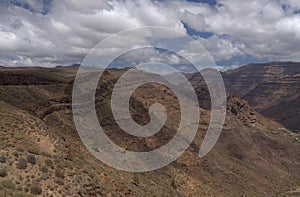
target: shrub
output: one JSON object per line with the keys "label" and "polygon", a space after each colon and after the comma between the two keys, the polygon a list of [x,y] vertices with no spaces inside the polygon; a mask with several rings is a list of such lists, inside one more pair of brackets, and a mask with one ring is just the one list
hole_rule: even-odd
{"label": "shrub", "polygon": [[54,182],[60,186],[63,186],[64,184],[64,183],[63,179],[59,178],[55,179]]}
{"label": "shrub", "polygon": [[1,157],[0,155],[0,163],[5,163],[6,161],[6,157],[2,155]]}
{"label": "shrub", "polygon": [[27,187],[25,187],[24,190],[27,194],[29,192],[29,188]]}
{"label": "shrub", "polygon": [[24,152],[24,147],[18,146],[17,145],[16,150],[20,152]]}
{"label": "shrub", "polygon": [[56,167],[55,172],[56,177],[60,178],[64,178],[64,173],[61,169],[57,168]]}
{"label": "shrub", "polygon": [[28,152],[32,154],[39,155],[40,153],[38,148],[30,148],[29,147]]}
{"label": "shrub", "polygon": [[24,138],[24,135],[22,133],[16,132],[14,135],[14,137],[18,140],[20,140]]}
{"label": "shrub", "polygon": [[36,163],[36,157],[33,155],[28,155],[27,157],[27,161],[32,164],[35,165]]}
{"label": "shrub", "polygon": [[47,152],[40,152],[40,154],[44,156],[49,158],[53,156],[49,153]]}
{"label": "shrub", "polygon": [[0,147],[3,148],[7,147],[8,146],[8,142],[6,141],[0,141]]}
{"label": "shrub", "polygon": [[1,180],[1,185],[6,188],[9,189],[15,190],[15,184],[10,180],[3,180],[2,182]]}
{"label": "shrub", "polygon": [[0,177],[6,177],[8,174],[6,169],[0,169]]}
{"label": "shrub", "polygon": [[16,193],[12,196],[15,197],[28,197],[28,195],[24,192],[20,191]]}
{"label": "shrub", "polygon": [[17,166],[17,168],[23,170],[27,168],[27,162],[24,158],[20,158],[18,161]]}
{"label": "shrub", "polygon": [[49,175],[48,174],[45,174],[41,175],[39,179],[41,180],[45,180],[49,179]]}
{"label": "shrub", "polygon": [[41,195],[42,193],[42,188],[38,185],[32,185],[30,188],[30,193],[34,195]]}
{"label": "shrub", "polygon": [[71,168],[69,169],[73,168],[73,166],[72,162],[65,160],[64,160],[60,162],[59,163],[57,166],[59,165],[61,169],[62,168]]}
{"label": "shrub", "polygon": [[44,173],[48,173],[48,171],[49,171],[47,166],[45,165],[43,165],[40,169],[40,171]]}
{"label": "shrub", "polygon": [[48,167],[52,167],[53,165],[53,163],[51,159],[47,159],[46,158],[45,163]]}
{"label": "shrub", "polygon": [[15,151],[13,154],[16,158],[19,158],[19,153]]}

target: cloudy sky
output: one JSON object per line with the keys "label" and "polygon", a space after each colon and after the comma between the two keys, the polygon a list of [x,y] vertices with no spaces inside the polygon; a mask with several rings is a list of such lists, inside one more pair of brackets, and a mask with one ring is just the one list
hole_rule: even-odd
{"label": "cloudy sky", "polygon": [[81,62],[88,52],[101,41],[109,36],[126,29],[144,26],[159,26],[171,28],[193,37],[201,43],[213,57],[217,64],[221,66],[228,66],[241,65],[254,62],[281,61],[300,61],[300,0],[204,0],[192,1],[174,0],[148,1],[114,0],[110,1],[92,0],[83,1],[79,0],[0,0],[0,65],[9,66],[45,66],[68,65]]}

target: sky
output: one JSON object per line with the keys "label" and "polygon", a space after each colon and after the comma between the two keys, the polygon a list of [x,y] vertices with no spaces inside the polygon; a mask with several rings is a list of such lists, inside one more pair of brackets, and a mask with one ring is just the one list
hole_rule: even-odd
{"label": "sky", "polygon": [[[91,49],[104,39],[114,34],[127,29],[144,26],[157,26],[166,27],[176,30],[192,37],[203,45],[220,67],[231,68],[250,63],[276,61],[300,61],[300,1],[296,0],[201,0],[194,1],[174,0],[149,1],[143,0],[132,1],[128,0],[113,0],[109,1],[91,0],[86,1],[78,0],[0,0],[0,65],[7,66],[38,66],[51,67],[59,65],[65,66],[81,62]],[[123,44],[127,44],[125,39]]]}

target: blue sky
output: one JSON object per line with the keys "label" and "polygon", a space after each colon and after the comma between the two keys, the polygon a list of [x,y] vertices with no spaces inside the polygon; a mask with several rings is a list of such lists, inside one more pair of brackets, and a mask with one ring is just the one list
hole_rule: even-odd
{"label": "blue sky", "polygon": [[33,2],[27,1],[29,2],[17,0],[3,0],[3,4],[7,4],[4,6],[8,6],[12,5],[23,8],[24,9],[31,11],[29,12],[44,14],[42,15],[47,15],[50,10],[51,6],[52,0],[37,0],[36,2],[39,2],[36,4],[40,4],[40,5],[37,10],[37,7],[35,7],[35,2],[32,3]]}
{"label": "blue sky", "polygon": [[91,49],[104,39],[120,31],[141,26],[158,26],[167,27],[187,34],[202,44],[211,55],[219,66],[234,67],[249,63],[275,61],[300,61],[300,1],[288,0],[202,0],[146,1],[140,0],[136,1],[122,0],[101,1],[95,0],[86,1],[50,0],[1,0],[0,5],[0,64],[7,66],[44,66],[67,65],[81,62]]}
{"label": "blue sky", "polygon": [[214,6],[218,3],[217,2],[216,0],[189,0],[187,1],[193,2],[202,3],[206,3],[212,6]]}

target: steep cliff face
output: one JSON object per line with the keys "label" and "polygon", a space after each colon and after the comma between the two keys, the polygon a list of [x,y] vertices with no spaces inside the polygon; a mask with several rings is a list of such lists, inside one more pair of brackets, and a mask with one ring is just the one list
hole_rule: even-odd
{"label": "steep cliff face", "polygon": [[253,108],[264,115],[281,123],[288,128],[299,133],[300,129],[300,125],[298,121],[300,117],[300,63],[284,62],[273,62],[275,63],[259,64],[252,64],[241,67],[237,69],[228,71],[223,75],[225,79],[227,90],[240,98],[247,100]]}

